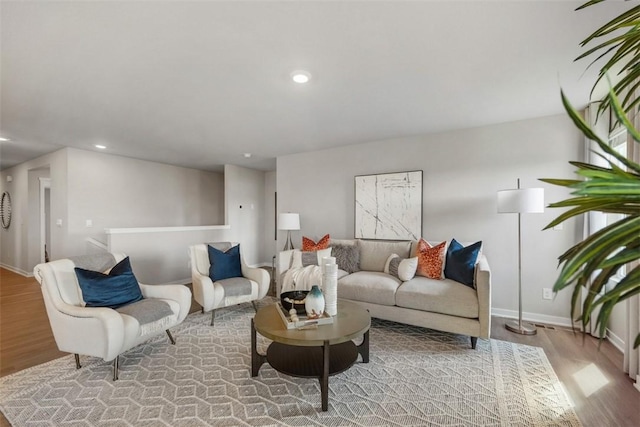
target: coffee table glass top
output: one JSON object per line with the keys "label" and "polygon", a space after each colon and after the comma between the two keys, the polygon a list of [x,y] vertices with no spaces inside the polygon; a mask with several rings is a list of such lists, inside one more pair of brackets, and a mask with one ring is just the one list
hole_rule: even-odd
{"label": "coffee table glass top", "polygon": [[325,341],[329,341],[330,345],[337,344],[348,341],[363,335],[370,328],[371,318],[369,312],[356,303],[342,300],[338,300],[337,308],[338,312],[332,324],[319,325],[316,329],[287,329],[277,311],[279,309],[277,304],[271,304],[260,308],[254,317],[255,329],[261,335],[276,342],[298,346],[322,346]]}

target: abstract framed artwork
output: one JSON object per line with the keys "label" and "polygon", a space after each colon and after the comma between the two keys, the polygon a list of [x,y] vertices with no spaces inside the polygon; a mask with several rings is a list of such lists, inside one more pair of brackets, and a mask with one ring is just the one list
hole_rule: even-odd
{"label": "abstract framed artwork", "polygon": [[422,198],[423,188],[422,181],[423,171],[410,171],[404,172],[355,176],[355,238],[387,240],[418,240],[422,234]]}

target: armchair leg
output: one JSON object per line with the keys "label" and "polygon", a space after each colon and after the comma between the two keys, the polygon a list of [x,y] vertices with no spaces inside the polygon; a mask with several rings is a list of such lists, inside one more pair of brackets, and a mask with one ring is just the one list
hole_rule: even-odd
{"label": "armchair leg", "polygon": [[119,362],[119,356],[116,356],[116,357],[113,362],[113,381],[114,381],[118,380]]}
{"label": "armchair leg", "polygon": [[255,312],[257,313],[258,309],[257,305],[255,301],[251,301]]}
{"label": "armchair leg", "polygon": [[212,313],[211,315],[211,319],[210,326],[214,326],[215,314],[215,310],[212,310],[211,313]]}
{"label": "armchair leg", "polygon": [[472,349],[476,349],[477,339],[479,338],[475,337],[470,337],[471,341],[471,347]]}
{"label": "armchair leg", "polygon": [[74,356],[75,357],[76,369],[80,369],[81,367],[79,356],[79,354],[75,353]]}
{"label": "armchair leg", "polygon": [[170,331],[167,328],[166,332],[169,338],[172,345],[175,345],[176,343],[176,342]]}

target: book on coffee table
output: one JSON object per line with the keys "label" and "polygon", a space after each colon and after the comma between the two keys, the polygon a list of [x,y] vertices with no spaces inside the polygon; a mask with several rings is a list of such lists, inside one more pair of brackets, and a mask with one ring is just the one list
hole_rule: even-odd
{"label": "book on coffee table", "polygon": [[282,305],[280,302],[277,302],[278,312],[284,324],[287,329],[297,329],[327,324],[333,324],[333,317],[328,315],[325,311],[321,317],[317,318],[310,319],[305,315],[298,315],[298,321],[295,322],[291,320],[291,316],[288,312]]}

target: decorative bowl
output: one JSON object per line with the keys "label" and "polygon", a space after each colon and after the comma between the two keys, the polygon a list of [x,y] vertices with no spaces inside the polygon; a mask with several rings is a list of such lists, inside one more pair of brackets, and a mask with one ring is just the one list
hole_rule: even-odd
{"label": "decorative bowl", "polygon": [[306,314],[305,305],[305,299],[309,291],[305,290],[296,290],[282,293],[280,297],[283,308],[288,312],[291,308],[295,308],[297,313],[302,315]]}

